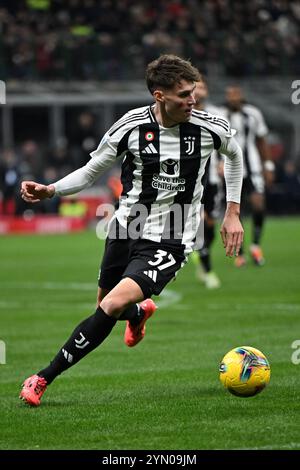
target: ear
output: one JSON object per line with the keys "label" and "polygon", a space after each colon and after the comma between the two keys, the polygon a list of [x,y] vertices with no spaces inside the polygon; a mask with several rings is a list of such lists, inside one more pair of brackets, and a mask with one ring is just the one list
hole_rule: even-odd
{"label": "ear", "polygon": [[162,91],[160,90],[155,90],[153,93],[153,95],[156,101],[160,102],[164,102],[164,95]]}

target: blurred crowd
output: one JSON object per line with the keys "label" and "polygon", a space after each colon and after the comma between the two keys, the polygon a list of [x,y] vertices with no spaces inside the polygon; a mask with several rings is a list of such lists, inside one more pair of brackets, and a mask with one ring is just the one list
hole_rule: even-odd
{"label": "blurred crowd", "polygon": [[[50,184],[86,163],[89,159],[89,153],[96,148],[101,138],[96,125],[96,116],[88,110],[84,110],[76,116],[72,126],[66,131],[66,136],[59,139],[52,148],[45,143],[39,142],[33,138],[27,139],[11,149],[0,150],[0,215],[21,215],[28,210],[28,205],[19,197],[20,184],[22,180],[34,180],[46,184]],[[271,157],[275,164],[275,172],[273,180],[267,187],[266,193],[268,212],[274,214],[295,214],[300,212],[300,167],[295,163],[300,161],[300,157],[295,161],[289,159],[285,152],[284,147],[278,136],[270,134],[270,143]],[[117,198],[116,194],[120,190],[116,186],[119,182],[115,175],[119,175],[118,168],[114,167],[111,171],[104,174],[97,182],[98,187],[97,191],[104,188],[111,193],[111,201],[115,202]],[[62,206],[59,198],[52,198],[31,207],[35,213],[57,213]]]}
{"label": "blurred crowd", "polygon": [[[246,77],[268,75],[296,75],[300,73],[300,36],[299,32],[300,16],[300,2],[296,0],[253,0],[249,2],[232,0],[133,0],[0,0],[0,79],[6,81],[99,80],[134,80],[143,78],[146,64],[162,53],[173,53],[189,58],[206,75],[238,77]],[[19,183],[26,178],[49,184],[88,162],[90,152],[96,148],[101,137],[96,121],[96,116],[88,110],[82,110],[77,114],[72,112],[72,119],[67,121],[65,134],[50,147],[48,142],[36,139],[37,129],[31,129],[32,134],[18,140],[15,147],[0,150],[0,214],[23,214],[27,207],[19,196]],[[300,170],[279,145],[273,145],[273,158],[276,168],[274,182],[267,189],[268,210],[273,213],[300,212]],[[59,202],[56,197],[34,207],[34,211],[48,213],[58,212]]]}
{"label": "blurred crowd", "polygon": [[[97,131],[95,121],[95,117],[90,111],[82,111],[73,122],[68,130],[67,135],[58,139],[52,148],[46,142],[38,141],[33,138],[29,138],[12,148],[0,150],[0,214],[9,215],[21,215],[29,206],[21,199],[19,193],[21,180],[34,180],[46,184],[50,184],[66,175],[75,169],[85,164],[89,159],[89,153],[97,147],[100,137]],[[44,213],[57,213],[59,205],[59,198],[54,198],[32,207],[34,211]],[[100,178],[99,185],[102,182]]]}
{"label": "blurred crowd", "polygon": [[0,0],[0,75],[2,79],[41,80],[73,79],[118,80],[143,78],[145,64],[162,53],[173,53],[187,57],[204,72],[217,71],[226,75],[239,77],[255,75],[287,74],[296,75],[300,73],[300,37],[299,33],[300,15],[300,3],[296,0],[253,0],[249,2],[230,0],[146,0],[140,2],[134,0]]}

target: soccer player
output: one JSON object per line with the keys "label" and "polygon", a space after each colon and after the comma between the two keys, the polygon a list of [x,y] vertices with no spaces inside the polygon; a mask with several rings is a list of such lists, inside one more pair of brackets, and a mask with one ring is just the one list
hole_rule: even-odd
{"label": "soccer player", "polygon": [[21,186],[21,193],[24,200],[32,203],[51,196],[73,194],[91,185],[105,169],[114,163],[117,158],[123,158],[121,179],[123,188],[119,206],[111,222],[101,266],[98,294],[98,305],[94,314],[81,322],[47,367],[25,380],[19,397],[29,404],[37,407],[47,387],[61,373],[75,364],[104,341],[118,320],[127,320],[124,339],[127,346],[132,347],[144,338],[145,322],[152,316],[156,307],[150,296],[159,294],[186,261],[186,256],[192,249],[200,221],[200,204],[203,190],[201,182],[207,160],[214,148],[226,154],[225,172],[227,187],[227,207],[221,229],[221,235],[227,256],[238,255],[243,237],[243,229],[239,219],[239,208],[242,179],[242,152],[232,135],[228,122],[193,110],[195,82],[200,80],[199,72],[191,63],[173,55],[163,55],[147,66],[146,75],[147,86],[155,101],[153,105],[131,110],[115,123],[105,135],[87,164],[51,185],[47,186],[31,181],[24,181]]}
{"label": "soccer player", "polygon": [[[237,131],[236,138],[242,148],[244,157],[244,174],[242,192],[242,204],[249,200],[252,216],[253,225],[252,242],[250,249],[250,254],[254,262],[258,266],[262,266],[265,261],[261,246],[261,238],[265,215],[265,191],[264,170],[265,168],[265,174],[272,170],[274,163],[270,161],[269,148],[266,139],[268,131],[264,118],[260,110],[256,107],[246,103],[240,86],[230,86],[226,88],[226,103],[224,107],[220,108],[220,112],[230,123],[232,127]],[[242,246],[239,256],[235,260],[235,266],[240,267],[246,264],[246,259],[244,255]]]}
{"label": "soccer player", "polygon": [[[197,268],[197,276],[209,290],[221,287],[221,282],[218,276],[212,269],[211,255],[210,250],[215,237],[215,230],[216,218],[219,213],[222,194],[222,181],[219,175],[219,171],[220,163],[217,150],[214,150],[207,162],[203,179],[204,187],[202,202],[204,206],[204,242],[202,248],[198,251],[201,262],[202,269],[196,258]],[[197,82],[194,94],[195,101],[194,110],[204,111],[213,115],[218,115],[218,108],[207,102],[208,92],[207,82],[203,79]]]}

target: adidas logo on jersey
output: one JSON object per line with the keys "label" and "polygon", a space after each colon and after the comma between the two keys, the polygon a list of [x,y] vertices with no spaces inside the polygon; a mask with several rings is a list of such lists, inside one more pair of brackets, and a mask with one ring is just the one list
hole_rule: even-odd
{"label": "adidas logo on jersey", "polygon": [[149,154],[157,154],[158,152],[154,145],[151,143],[143,149],[141,153],[146,154],[144,153]]}
{"label": "adidas logo on jersey", "polygon": [[156,282],[157,276],[157,271],[155,270],[151,270],[147,271],[143,271],[143,273],[155,282]]}

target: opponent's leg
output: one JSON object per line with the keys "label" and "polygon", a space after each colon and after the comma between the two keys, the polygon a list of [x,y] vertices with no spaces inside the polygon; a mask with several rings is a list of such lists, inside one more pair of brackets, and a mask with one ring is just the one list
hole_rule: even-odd
{"label": "opponent's leg", "polygon": [[264,195],[260,193],[254,192],[250,195],[250,199],[252,210],[253,231],[252,236],[252,243],[250,247],[250,253],[254,263],[259,266],[262,266],[265,262],[262,249],[260,245],[262,233],[265,217],[265,202]]}
{"label": "opponent's leg", "polygon": [[211,254],[210,249],[212,244],[215,237],[215,221],[213,218],[206,216],[204,224],[204,245],[199,251],[200,258],[204,272],[202,276],[199,276],[203,281],[205,285],[208,289],[212,289],[219,288],[221,284],[220,280],[216,274],[212,269],[211,258]]}

